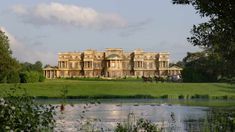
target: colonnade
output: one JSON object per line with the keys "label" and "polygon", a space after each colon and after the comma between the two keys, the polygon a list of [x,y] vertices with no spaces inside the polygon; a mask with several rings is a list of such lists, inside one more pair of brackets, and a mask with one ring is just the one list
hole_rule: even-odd
{"label": "colonnade", "polygon": [[106,62],[107,69],[108,68],[121,69],[122,67],[122,61],[120,60],[110,60]]}
{"label": "colonnade", "polygon": [[168,75],[180,75],[181,74],[180,70],[169,70],[168,73]]}
{"label": "colonnade", "polygon": [[135,61],[134,64],[135,68],[143,68],[143,61]]}
{"label": "colonnade", "polygon": [[68,65],[67,61],[59,61],[58,64],[59,68],[67,68],[68,66]]}
{"label": "colonnade", "polygon": [[50,78],[50,79],[58,77],[57,76],[57,70],[44,70],[44,75],[46,78]]}

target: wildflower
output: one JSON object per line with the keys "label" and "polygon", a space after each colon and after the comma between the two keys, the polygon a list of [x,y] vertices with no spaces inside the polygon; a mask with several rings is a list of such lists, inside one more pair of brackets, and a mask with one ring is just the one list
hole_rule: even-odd
{"label": "wildflower", "polygon": [[10,108],[13,110],[15,110],[15,107],[13,106]]}

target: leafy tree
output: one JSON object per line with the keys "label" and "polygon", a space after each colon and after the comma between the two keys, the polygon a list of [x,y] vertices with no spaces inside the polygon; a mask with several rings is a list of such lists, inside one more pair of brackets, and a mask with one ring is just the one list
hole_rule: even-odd
{"label": "leafy tree", "polygon": [[33,66],[33,70],[35,71],[42,72],[44,70],[42,69],[43,65],[42,62],[38,61],[37,60]]}
{"label": "leafy tree", "polygon": [[17,71],[11,71],[7,76],[7,83],[20,83],[20,81],[19,72]]}
{"label": "leafy tree", "polygon": [[[10,49],[9,43],[9,39],[8,38],[3,31],[0,30],[0,82],[7,82],[7,80],[11,75],[9,74],[13,73],[17,73],[20,68],[20,66],[17,60],[13,58],[12,57],[12,53]],[[10,82],[13,81],[12,79]]]}
{"label": "leafy tree", "polygon": [[221,69],[223,62],[221,58],[217,55],[216,54],[212,54],[209,52],[203,51],[205,52],[187,53],[187,55],[183,60],[184,67],[182,73],[183,81],[186,82],[214,82],[218,80],[222,75],[222,73],[223,69]]}
{"label": "leafy tree", "polygon": [[42,63],[39,61],[37,61],[33,64],[32,64],[28,62],[21,63],[21,64],[22,69],[21,67],[20,77],[21,83],[38,82],[42,82],[46,79],[45,78],[43,74]]}
{"label": "leafy tree", "polygon": [[23,62],[25,63],[21,63],[21,71],[31,71],[32,67],[32,64],[28,62]]}
{"label": "leafy tree", "polygon": [[223,75],[226,76],[230,77],[235,76],[235,67],[234,69],[235,63],[235,28],[235,1],[233,0],[172,0],[173,4],[185,4],[192,5],[200,16],[209,18],[209,21],[207,22],[202,23],[198,25],[194,25],[192,30],[191,31],[192,36],[188,38],[188,41],[192,43],[194,46],[198,46],[202,47],[208,51],[209,51],[216,54],[222,58],[224,63],[222,66],[223,71]]}
{"label": "leafy tree", "polygon": [[24,71],[26,72],[21,72],[20,75],[20,82],[23,83],[29,83],[40,82],[44,81],[45,78],[44,77],[42,74],[36,71]]}
{"label": "leafy tree", "polygon": [[38,61],[37,60],[34,64],[27,62],[21,63],[21,68],[22,66],[21,71],[33,71],[42,72],[43,71],[42,66],[42,62]]}

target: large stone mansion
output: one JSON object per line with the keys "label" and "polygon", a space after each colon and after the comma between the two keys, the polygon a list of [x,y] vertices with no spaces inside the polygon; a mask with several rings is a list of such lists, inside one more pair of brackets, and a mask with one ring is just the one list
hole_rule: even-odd
{"label": "large stone mansion", "polygon": [[48,66],[44,68],[44,74],[46,78],[70,77],[109,77],[111,78],[135,76],[161,76],[176,75],[180,75],[182,69],[178,67],[174,66],[169,68],[169,52],[162,52],[158,53],[154,52],[145,52],[141,49],[137,49],[132,52],[126,52],[122,50],[124,49],[118,48],[108,48],[103,52],[89,49],[82,52],[66,52],[58,54],[58,66],[54,67]]}

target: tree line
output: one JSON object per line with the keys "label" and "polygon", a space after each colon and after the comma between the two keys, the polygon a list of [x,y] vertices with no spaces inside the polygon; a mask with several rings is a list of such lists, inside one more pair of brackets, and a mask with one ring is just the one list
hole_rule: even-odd
{"label": "tree line", "polygon": [[4,32],[0,30],[0,83],[22,83],[37,82],[41,82],[45,80],[45,78],[43,75],[42,63],[39,61],[37,61],[33,64],[26,62],[20,63],[17,59],[12,57],[12,51],[10,50],[9,41],[8,37],[6,36]]}

